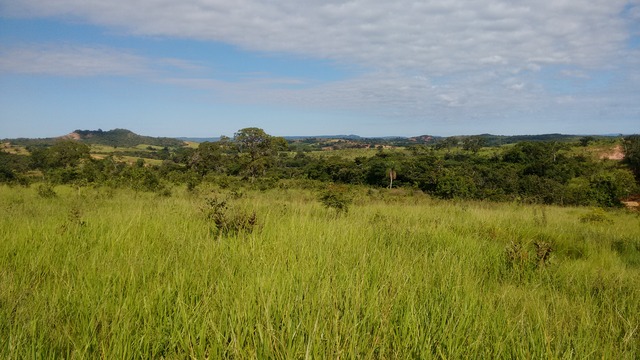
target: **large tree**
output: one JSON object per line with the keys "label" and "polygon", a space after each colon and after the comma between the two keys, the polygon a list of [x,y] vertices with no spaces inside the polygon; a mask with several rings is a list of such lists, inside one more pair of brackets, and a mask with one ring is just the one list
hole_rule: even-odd
{"label": "large tree", "polygon": [[287,143],[285,139],[280,137],[274,137],[268,134],[262,129],[254,127],[240,129],[234,136],[234,140],[238,147],[239,152],[241,156],[242,163],[245,174],[253,179],[256,177],[264,174],[268,168],[274,164],[277,157],[278,152],[287,150]]}

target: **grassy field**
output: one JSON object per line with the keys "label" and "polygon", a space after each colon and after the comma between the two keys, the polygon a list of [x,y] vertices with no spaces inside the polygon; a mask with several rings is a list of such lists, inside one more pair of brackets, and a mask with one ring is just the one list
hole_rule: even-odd
{"label": "grassy field", "polygon": [[[339,215],[319,204],[316,191],[281,188],[266,191],[203,189],[193,192],[175,188],[171,197],[123,190],[55,187],[56,197],[50,197],[35,185],[30,188],[0,187],[0,334],[0,358],[319,358],[589,358],[634,359],[640,355],[640,216],[633,212],[486,203],[437,201],[415,192],[355,189],[349,213]],[[224,199],[227,205],[215,208],[229,219],[251,214],[251,231],[221,233],[206,215]]]}

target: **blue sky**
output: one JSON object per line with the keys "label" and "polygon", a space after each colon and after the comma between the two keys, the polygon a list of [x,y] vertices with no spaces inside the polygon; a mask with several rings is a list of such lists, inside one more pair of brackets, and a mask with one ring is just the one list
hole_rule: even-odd
{"label": "blue sky", "polygon": [[640,1],[571,1],[567,0],[509,1],[481,0],[472,1],[284,0],[275,1],[165,0],[0,0],[0,138],[61,136],[76,129],[100,129],[126,128],[145,135],[206,137],[232,134],[243,127],[257,126],[274,135],[356,134],[366,136],[454,135],[487,133],[506,134],[572,133],[578,134],[640,133]]}

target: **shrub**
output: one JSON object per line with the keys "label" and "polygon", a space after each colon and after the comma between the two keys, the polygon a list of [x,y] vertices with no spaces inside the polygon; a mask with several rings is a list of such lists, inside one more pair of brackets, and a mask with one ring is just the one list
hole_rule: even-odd
{"label": "shrub", "polygon": [[227,200],[220,200],[214,196],[206,200],[203,211],[207,220],[212,221],[215,226],[211,232],[221,236],[227,236],[242,233],[252,233],[258,224],[257,217],[255,211],[249,213],[234,209],[229,207]]}
{"label": "shrub", "polygon": [[536,251],[537,267],[543,267],[548,264],[553,249],[550,243],[545,241],[535,241],[534,246]]}
{"label": "shrub", "polygon": [[322,193],[321,193],[318,199],[326,208],[330,208],[335,210],[337,215],[348,212],[349,206],[351,202],[351,198],[348,193],[346,187],[340,186],[331,185]]}
{"label": "shrub", "polygon": [[584,214],[580,216],[580,222],[585,223],[614,223],[612,222],[614,221],[609,218],[604,210],[598,208],[592,210],[588,213]]}
{"label": "shrub", "polygon": [[530,247],[531,243],[527,244],[517,241],[512,241],[505,249],[505,256],[507,268],[512,271],[515,276],[521,280],[524,275],[537,268],[540,269],[548,265],[553,251],[553,248],[550,242],[540,240],[532,242],[533,248]]}
{"label": "shrub", "polygon": [[40,184],[37,189],[37,192],[40,197],[45,198],[53,198],[57,197],[57,194],[50,183],[45,183],[44,184]]}

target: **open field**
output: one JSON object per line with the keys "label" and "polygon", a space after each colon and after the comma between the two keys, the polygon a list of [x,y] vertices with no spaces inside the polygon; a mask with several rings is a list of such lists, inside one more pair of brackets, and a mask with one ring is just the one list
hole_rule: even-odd
{"label": "open field", "polygon": [[[55,187],[56,197],[41,197],[36,185],[29,188],[0,186],[0,351],[0,358],[510,358],[590,358],[635,359],[640,353],[640,217],[637,212],[521,205],[512,203],[450,202],[431,199],[420,192],[352,189],[353,203],[347,213],[339,214],[319,204],[317,192],[284,187],[265,191],[198,188],[194,193],[175,187],[171,197],[123,189]],[[251,231],[220,233],[206,215],[216,201],[226,200],[225,215],[255,214],[256,224]]]}

